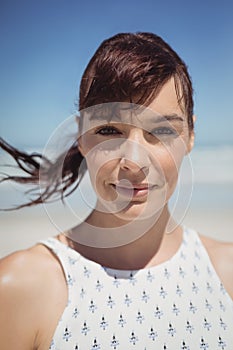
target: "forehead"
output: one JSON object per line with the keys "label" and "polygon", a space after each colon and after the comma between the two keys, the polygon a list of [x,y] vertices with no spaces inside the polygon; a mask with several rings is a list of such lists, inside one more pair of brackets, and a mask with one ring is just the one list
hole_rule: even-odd
{"label": "forehead", "polygon": [[165,83],[157,95],[152,101],[148,107],[152,110],[157,112],[162,115],[165,114],[170,114],[174,113],[179,114],[183,114],[181,105],[179,101],[178,96],[177,88],[175,84],[174,78],[172,78],[166,83]]}
{"label": "forehead", "polygon": [[108,123],[121,123],[134,125],[143,128],[149,128],[152,123],[165,121],[173,122],[181,121],[186,122],[187,118],[184,114],[178,100],[174,79],[172,78],[166,83],[148,106],[142,106],[127,102],[115,102],[105,103],[93,106],[81,111],[82,127],[83,131],[85,132],[100,125]]}
{"label": "forehead", "polygon": [[152,101],[148,107],[142,106],[127,102],[116,102],[106,103],[90,107],[85,110],[81,111],[83,131],[86,131],[100,125],[107,123],[121,123],[134,125],[143,128],[150,128],[150,125],[159,122],[163,122],[167,121],[171,122],[184,121],[187,119],[184,115],[179,103],[173,79],[171,79],[165,84],[157,95]]}

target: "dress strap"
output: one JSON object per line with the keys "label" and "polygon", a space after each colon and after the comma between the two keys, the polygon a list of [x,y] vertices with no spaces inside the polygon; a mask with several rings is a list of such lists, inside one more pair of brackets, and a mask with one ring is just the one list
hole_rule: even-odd
{"label": "dress strap", "polygon": [[68,246],[58,240],[58,239],[54,237],[50,237],[48,238],[40,241],[39,244],[41,244],[48,248],[57,258],[58,259],[63,270],[65,275],[66,281],[68,286],[72,284],[72,282],[74,279],[74,271],[73,266],[79,261],[80,257],[79,253],[72,249]]}

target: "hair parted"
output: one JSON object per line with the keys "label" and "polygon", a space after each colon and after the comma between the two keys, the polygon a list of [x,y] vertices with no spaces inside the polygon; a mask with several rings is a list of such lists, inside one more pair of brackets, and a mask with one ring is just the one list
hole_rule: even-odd
{"label": "hair parted", "polygon": [[[82,110],[95,105],[112,102],[128,102],[140,105],[148,106],[156,96],[167,81],[174,78],[178,100],[182,109],[188,120],[189,130],[193,131],[193,92],[192,83],[186,65],[173,49],[160,37],[152,33],[140,32],[136,33],[120,33],[102,42],[89,62],[82,76],[79,93],[79,110],[82,116]],[[4,140],[0,138],[0,147],[12,156],[20,168],[27,174],[23,176],[5,176],[1,181],[13,181],[25,184],[39,185],[41,174],[50,179],[42,192],[38,191],[35,199],[18,206],[17,208],[39,204],[49,200],[54,195],[67,196],[75,190],[83,177],[85,169],[80,170],[80,164],[84,160],[78,149],[78,141],[76,141],[66,154],[62,154],[53,162],[39,154],[29,154],[20,151],[11,146]],[[56,177],[57,169],[61,164],[62,159],[62,174]]]}

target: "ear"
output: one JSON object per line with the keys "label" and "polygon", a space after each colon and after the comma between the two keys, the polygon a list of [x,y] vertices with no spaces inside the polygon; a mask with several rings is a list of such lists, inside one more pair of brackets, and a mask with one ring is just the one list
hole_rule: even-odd
{"label": "ear", "polygon": [[[186,154],[190,153],[193,148],[195,140],[195,133],[193,129],[190,133],[187,147],[187,150]],[[195,124],[196,120],[196,115],[193,115],[193,125]]]}
{"label": "ear", "polygon": [[80,130],[80,116],[79,115],[75,115],[75,121],[77,125],[78,129],[78,133]]}
{"label": "ear", "polygon": [[82,156],[85,157],[85,154],[82,143],[82,136],[79,136],[78,139],[78,149]]}
{"label": "ear", "polygon": [[82,146],[82,139],[81,141],[82,137],[80,131],[80,116],[78,115],[77,114],[75,118],[78,128],[78,136],[77,134],[78,140],[78,148],[83,157],[84,157],[84,154]]}
{"label": "ear", "polygon": [[78,140],[78,149],[82,156],[84,157],[84,150],[83,152],[81,137],[79,137]]}

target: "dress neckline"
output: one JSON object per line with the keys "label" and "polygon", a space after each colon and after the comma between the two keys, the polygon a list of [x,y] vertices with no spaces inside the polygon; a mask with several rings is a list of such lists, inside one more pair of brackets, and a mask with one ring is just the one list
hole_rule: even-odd
{"label": "dress neckline", "polygon": [[87,258],[73,248],[68,245],[60,240],[56,237],[51,237],[56,246],[60,245],[59,246],[66,250],[66,252],[69,252],[70,256],[74,259],[82,261],[83,265],[88,266],[88,265],[94,267],[104,270],[108,275],[117,278],[130,278],[137,274],[137,275],[142,274],[147,274],[160,269],[165,268],[169,265],[174,263],[176,259],[180,256],[182,250],[183,250],[185,243],[185,237],[187,234],[187,229],[182,225],[182,240],[180,245],[176,252],[167,260],[159,264],[153,266],[136,269],[117,269],[109,267],[104,266],[99,263]]}

